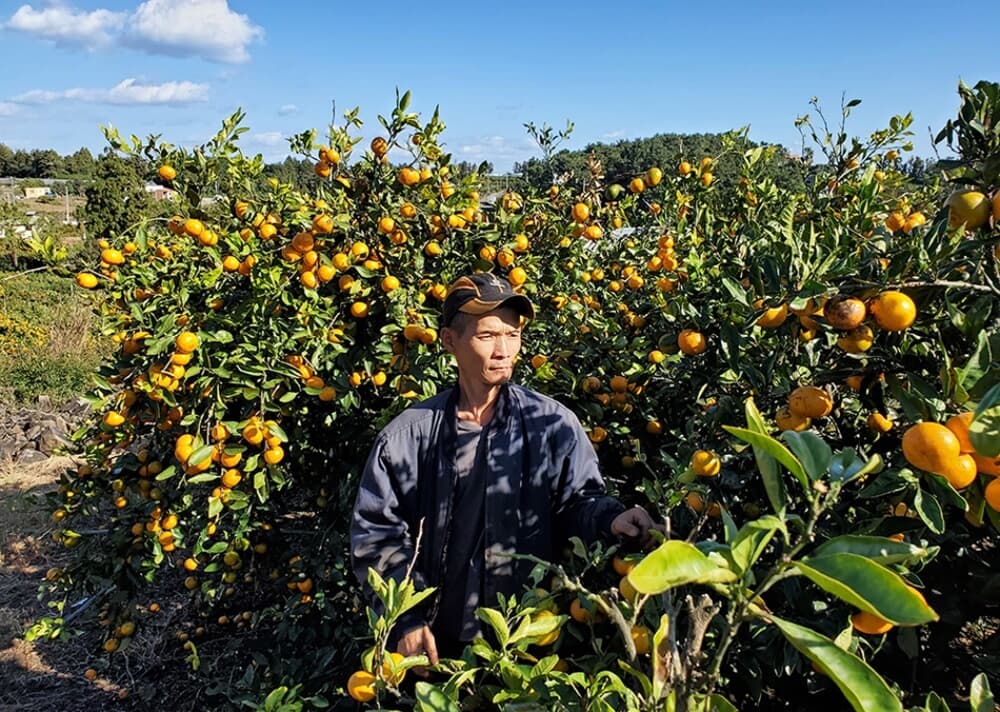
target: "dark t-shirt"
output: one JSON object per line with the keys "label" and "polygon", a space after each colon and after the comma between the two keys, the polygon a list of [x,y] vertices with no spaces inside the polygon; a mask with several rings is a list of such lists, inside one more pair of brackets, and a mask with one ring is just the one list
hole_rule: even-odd
{"label": "dark t-shirt", "polygon": [[455,464],[457,486],[454,494],[453,529],[449,538],[445,565],[446,569],[437,625],[438,632],[453,640],[468,641],[476,637],[481,629],[473,611],[477,606],[490,604],[483,601],[484,535],[485,525],[486,457],[488,449],[483,442],[488,430],[473,422],[458,419]]}

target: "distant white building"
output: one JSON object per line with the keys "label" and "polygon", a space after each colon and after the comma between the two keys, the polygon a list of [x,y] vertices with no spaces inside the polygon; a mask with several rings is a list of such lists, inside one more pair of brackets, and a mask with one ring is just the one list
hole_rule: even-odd
{"label": "distant white building", "polygon": [[153,199],[158,201],[173,200],[176,196],[176,191],[158,184],[149,182],[145,184],[145,190]]}
{"label": "distant white building", "polygon": [[31,200],[35,200],[40,198],[54,196],[52,189],[48,186],[40,186],[36,187],[25,187],[23,188],[25,199]]}

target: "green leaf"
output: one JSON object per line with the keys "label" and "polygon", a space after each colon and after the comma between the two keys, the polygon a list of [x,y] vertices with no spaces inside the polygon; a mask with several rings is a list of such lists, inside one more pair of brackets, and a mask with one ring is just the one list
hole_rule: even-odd
{"label": "green leaf", "polygon": [[945,700],[936,693],[930,691],[926,698],[924,706],[920,712],[951,712],[949,707]]}
{"label": "green leaf", "polygon": [[738,712],[738,709],[728,700],[720,694],[714,693],[707,700],[707,708],[708,712]]}
{"label": "green leaf", "polygon": [[918,487],[915,493],[913,503],[914,509],[918,514],[921,519],[930,530],[937,534],[942,534],[945,530],[945,524],[943,511],[937,498],[932,494]]}
{"label": "green leaf", "polygon": [[169,479],[173,477],[179,473],[179,470],[174,465],[170,465],[165,468],[154,478],[158,481]]}
{"label": "green leaf", "polygon": [[988,457],[995,457],[1000,455],[1000,383],[990,389],[979,403],[969,430],[969,439],[978,454]]}
{"label": "green leaf", "polygon": [[213,444],[207,444],[199,448],[192,453],[187,464],[190,466],[198,466],[210,460],[215,447]]}
{"label": "green leaf", "polygon": [[[755,458],[768,498],[774,512],[780,516],[785,513],[787,499],[784,486],[776,460],[763,449],[757,446],[752,446]],[[745,404],[745,411],[747,423],[750,430],[764,435],[768,434],[768,429],[752,398],[748,398]]]}
{"label": "green leaf", "polygon": [[995,708],[994,696],[993,696],[986,673],[979,673],[973,679],[970,685],[970,706],[972,712],[992,712]]}
{"label": "green leaf", "polygon": [[276,423],[272,423],[267,426],[268,436],[276,436],[282,443],[286,443],[290,440],[284,430]]}
{"label": "green leaf", "polygon": [[441,688],[428,682],[418,681],[415,686],[416,705],[415,709],[421,712],[461,712],[461,708],[445,694]]}
{"label": "green leaf", "polygon": [[964,512],[968,509],[968,502],[949,482],[945,476],[934,473],[926,473],[924,477],[934,494],[938,499],[940,503],[952,505]]}
{"label": "green leaf", "polygon": [[628,578],[638,592],[647,595],[656,594],[678,586],[694,583],[723,583],[732,581],[737,578],[733,572],[715,563],[690,543],[678,540],[668,540],[648,555],[628,574]]}
{"label": "green leaf", "polygon": [[767,454],[783,465],[800,483],[805,490],[809,490],[809,481],[801,462],[779,441],[768,435],[755,432],[747,429],[730,426],[722,426],[726,431],[750,444],[755,450],[759,447]]}
{"label": "green leaf", "polygon": [[510,631],[507,623],[502,614],[497,610],[485,607],[480,607],[476,612],[478,618],[484,622],[489,624],[496,634],[498,644],[501,648],[506,646],[510,637]]}
{"label": "green leaf", "polygon": [[545,615],[543,616],[525,616],[514,632],[510,636],[508,643],[513,644],[525,639],[529,639],[540,638],[556,630],[564,624],[568,617],[564,615]]}
{"label": "green leaf", "polygon": [[788,641],[836,684],[854,710],[861,712],[903,712],[902,704],[883,679],[865,662],[838,647],[832,640],[810,629],[776,617],[771,618]]}
{"label": "green leaf", "polygon": [[721,281],[722,285],[729,293],[732,298],[741,305],[749,306],[746,295],[746,291],[740,284],[728,277],[723,277]]}
{"label": "green leaf", "polygon": [[866,462],[860,459],[853,448],[845,448],[834,455],[829,465],[830,481],[845,483],[870,472],[881,466],[882,462],[879,456],[875,455]]}
{"label": "green leaf", "polygon": [[902,542],[898,542],[887,538],[872,536],[850,535],[844,535],[828,540],[815,549],[812,555],[818,557],[832,554],[847,553],[860,555],[878,563],[887,564],[919,560],[927,556],[930,552],[925,548]]}
{"label": "green leaf", "polygon": [[811,480],[818,480],[825,475],[833,459],[832,451],[829,445],[816,434],[809,431],[800,432],[786,431],[780,436],[802,464],[806,473]]}
{"label": "green leaf", "polygon": [[981,330],[978,335],[977,344],[975,350],[964,367],[959,372],[959,382],[965,391],[971,391],[979,380],[985,375],[990,368],[992,360],[988,335],[986,330]]}
{"label": "green leaf", "polygon": [[394,616],[400,615],[412,609],[421,603],[436,591],[436,587],[429,587],[415,592],[411,579],[404,582],[409,586],[401,586],[402,597],[397,606],[392,612]]}
{"label": "green leaf", "polygon": [[937,615],[928,605],[921,594],[890,569],[863,556],[852,553],[832,553],[793,563],[799,571],[825,591],[862,610],[867,611],[897,625],[918,625],[939,619]]}
{"label": "green leaf", "polygon": [[730,547],[731,551],[730,555],[737,573],[741,575],[750,570],[766,548],[776,531],[785,529],[783,521],[776,516],[764,516],[757,520],[746,523],[737,533]]}
{"label": "green leaf", "polygon": [[187,478],[186,482],[189,484],[200,484],[214,481],[219,479],[219,475],[216,473],[204,473]]}
{"label": "green leaf", "polygon": [[881,473],[858,492],[858,496],[863,499],[869,499],[878,498],[904,490],[916,483],[916,477],[911,470],[905,468],[897,472],[891,470]]}

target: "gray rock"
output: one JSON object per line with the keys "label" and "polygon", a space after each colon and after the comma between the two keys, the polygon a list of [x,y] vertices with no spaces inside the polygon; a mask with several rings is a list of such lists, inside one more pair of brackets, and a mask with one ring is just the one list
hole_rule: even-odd
{"label": "gray rock", "polygon": [[16,442],[12,440],[0,439],[0,463],[14,461],[17,455],[24,447],[26,443],[25,441],[20,441]]}
{"label": "gray rock", "polygon": [[47,455],[51,455],[59,449],[70,447],[72,444],[66,433],[65,423],[60,427],[59,423],[51,422],[44,422],[39,427],[40,432],[34,440],[37,449]]}
{"label": "gray rock", "polygon": [[16,459],[17,464],[31,464],[41,462],[47,460],[48,456],[44,453],[32,448],[26,448],[21,450]]}

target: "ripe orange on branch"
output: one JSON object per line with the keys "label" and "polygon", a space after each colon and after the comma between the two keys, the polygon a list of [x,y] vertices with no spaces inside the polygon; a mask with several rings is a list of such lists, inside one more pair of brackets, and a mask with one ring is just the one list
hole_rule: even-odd
{"label": "ripe orange on branch", "polygon": [[996,478],[987,484],[984,492],[984,496],[987,503],[994,511],[1000,512],[1000,478]]}
{"label": "ripe orange on branch", "polygon": [[87,289],[94,289],[98,284],[98,279],[94,274],[87,272],[82,272],[77,274],[75,279],[78,286]]}
{"label": "ripe orange on branch", "polygon": [[913,466],[929,472],[944,474],[950,463],[961,455],[961,445],[957,436],[948,428],[938,423],[924,421],[911,426],[904,434],[902,440],[902,448],[905,459]]}
{"label": "ripe orange on branch", "polygon": [[703,334],[693,329],[683,329],[678,336],[678,347],[685,355],[698,355],[705,352],[707,348],[707,340]]}
{"label": "ripe orange on branch", "polygon": [[785,406],[776,413],[775,420],[780,431],[792,431],[799,432],[808,428],[812,422],[810,417],[793,414],[789,408]]}
{"label": "ripe orange on branch", "polygon": [[827,391],[815,386],[802,386],[795,389],[789,396],[788,405],[789,411],[796,416],[808,418],[821,418],[831,414],[833,407],[833,399]]}
{"label": "ripe orange on branch", "polygon": [[897,291],[890,290],[881,293],[871,302],[870,310],[880,328],[890,331],[901,331],[911,326],[916,319],[917,309],[912,299],[904,293]]}
{"label": "ripe orange on branch", "polygon": [[851,621],[853,628],[862,633],[870,635],[880,635],[886,633],[893,628],[893,624],[874,614],[864,611],[860,611],[852,615]]}
{"label": "ripe orange on branch", "polygon": [[190,354],[197,350],[200,342],[199,337],[194,333],[186,330],[178,335],[175,342],[175,346],[178,352],[185,354]]}
{"label": "ripe orange on branch", "polygon": [[952,416],[945,422],[945,426],[958,438],[961,453],[966,454],[971,454],[975,453],[975,449],[971,442],[969,435],[970,427],[975,415],[974,411],[966,411],[968,412],[957,414]]}
{"label": "ripe orange on branch", "polygon": [[690,464],[691,468],[695,475],[706,477],[714,477],[718,475],[721,469],[721,462],[718,456],[712,451],[701,450],[697,450],[692,456]]}
{"label": "ripe orange on branch", "polygon": [[984,194],[975,190],[963,190],[952,193],[946,202],[949,209],[949,226],[954,227],[964,226],[968,230],[972,231],[977,230],[985,225],[989,219],[991,211],[990,202]]}
{"label": "ripe orange on branch", "polygon": [[[779,306],[768,308],[759,316],[755,323],[762,328],[771,329],[780,327],[785,321],[788,315],[788,305],[782,302]],[[763,304],[759,302],[754,305],[760,308]]]}
{"label": "ripe orange on branch", "polygon": [[377,696],[375,685],[376,679],[373,674],[364,670],[358,670],[351,675],[347,684],[347,690],[349,695],[355,700],[362,703],[371,701]]}

